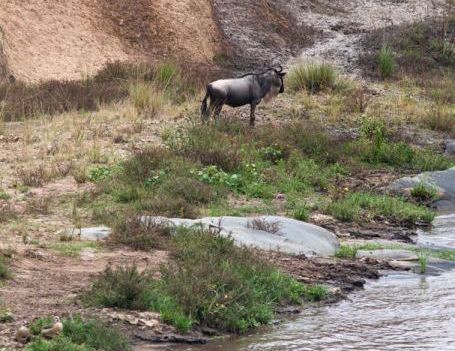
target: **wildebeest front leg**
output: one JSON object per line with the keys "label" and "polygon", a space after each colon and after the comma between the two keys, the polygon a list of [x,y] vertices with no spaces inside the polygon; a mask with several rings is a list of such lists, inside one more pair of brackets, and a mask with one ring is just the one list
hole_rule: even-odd
{"label": "wildebeest front leg", "polygon": [[250,106],[250,126],[253,127],[254,127],[255,123],[255,112],[257,104],[256,103],[252,103]]}

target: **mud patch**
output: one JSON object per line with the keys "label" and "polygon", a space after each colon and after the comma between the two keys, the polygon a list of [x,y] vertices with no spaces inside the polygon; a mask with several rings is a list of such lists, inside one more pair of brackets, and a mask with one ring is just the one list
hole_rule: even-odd
{"label": "mud patch", "polygon": [[349,292],[358,288],[362,288],[366,281],[365,279],[379,279],[379,274],[378,270],[389,268],[388,264],[379,263],[378,261],[370,259],[363,262],[359,261],[315,258],[308,258],[304,256],[288,256],[280,253],[272,252],[270,253],[264,253],[269,260],[282,271],[291,275],[297,280],[306,284],[328,284],[340,289],[341,294],[336,298],[341,298],[344,294]]}

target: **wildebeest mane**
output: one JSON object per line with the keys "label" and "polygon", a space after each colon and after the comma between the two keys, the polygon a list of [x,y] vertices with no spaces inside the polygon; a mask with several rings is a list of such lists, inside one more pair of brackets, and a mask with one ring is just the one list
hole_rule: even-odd
{"label": "wildebeest mane", "polygon": [[[274,68],[269,68],[264,71],[256,73],[255,72],[251,72],[244,74],[237,78],[243,78],[249,76],[253,76],[253,75],[257,76],[262,75],[268,72],[273,70],[279,72]],[[282,68],[281,69],[282,71]]]}

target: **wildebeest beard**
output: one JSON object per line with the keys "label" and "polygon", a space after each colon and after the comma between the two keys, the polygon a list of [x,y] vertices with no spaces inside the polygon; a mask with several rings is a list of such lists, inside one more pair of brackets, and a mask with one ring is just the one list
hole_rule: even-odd
{"label": "wildebeest beard", "polygon": [[277,96],[281,88],[273,85],[272,86],[268,92],[266,94],[263,99],[265,103],[269,103],[275,96]]}

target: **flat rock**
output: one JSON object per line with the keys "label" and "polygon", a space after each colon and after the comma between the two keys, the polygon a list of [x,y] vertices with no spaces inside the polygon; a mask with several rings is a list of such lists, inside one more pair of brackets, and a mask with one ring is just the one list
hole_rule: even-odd
{"label": "flat rock", "polygon": [[441,196],[439,200],[435,201],[434,205],[439,209],[444,211],[455,210],[455,167],[454,167],[444,171],[426,172],[413,177],[405,177],[396,181],[389,186],[390,191],[401,194],[408,194],[414,187],[420,183],[426,184],[428,186],[436,187]]}
{"label": "flat rock", "polygon": [[416,265],[416,263],[412,261],[407,261],[391,260],[393,261],[389,261],[389,264],[392,268],[400,270],[411,270],[415,269]]}
{"label": "flat rock", "polygon": [[98,227],[92,227],[77,229],[68,229],[63,231],[64,234],[70,237],[77,238],[81,240],[92,241],[96,241],[103,240],[109,237],[111,233],[111,229],[104,226]]}
{"label": "flat rock", "polygon": [[443,215],[436,217],[433,223],[431,230],[427,231],[421,230],[418,231],[418,235],[417,244],[422,247],[432,249],[455,250],[455,214],[450,214],[448,215]]}
{"label": "flat rock", "polygon": [[[213,228],[223,236],[230,236],[238,246],[243,246],[254,247],[262,250],[279,251],[291,254],[299,254],[325,256],[333,256],[338,248],[339,244],[337,237],[329,231],[315,225],[284,217],[272,216],[268,216],[252,218],[238,217],[209,217],[196,220],[184,219],[169,219],[161,217],[148,217],[146,216],[141,218],[144,224],[160,221],[167,223],[172,226],[201,226],[204,228]],[[274,232],[270,232],[251,228],[250,221],[258,219],[276,227]]]}
{"label": "flat rock", "polygon": [[383,249],[381,250],[369,250],[371,251],[363,250],[358,250],[356,257],[359,258],[373,258],[378,260],[387,261],[416,261],[419,259],[416,253],[407,250],[397,249]]}
{"label": "flat rock", "polygon": [[455,139],[450,139],[445,142],[445,153],[448,155],[455,155]]}

